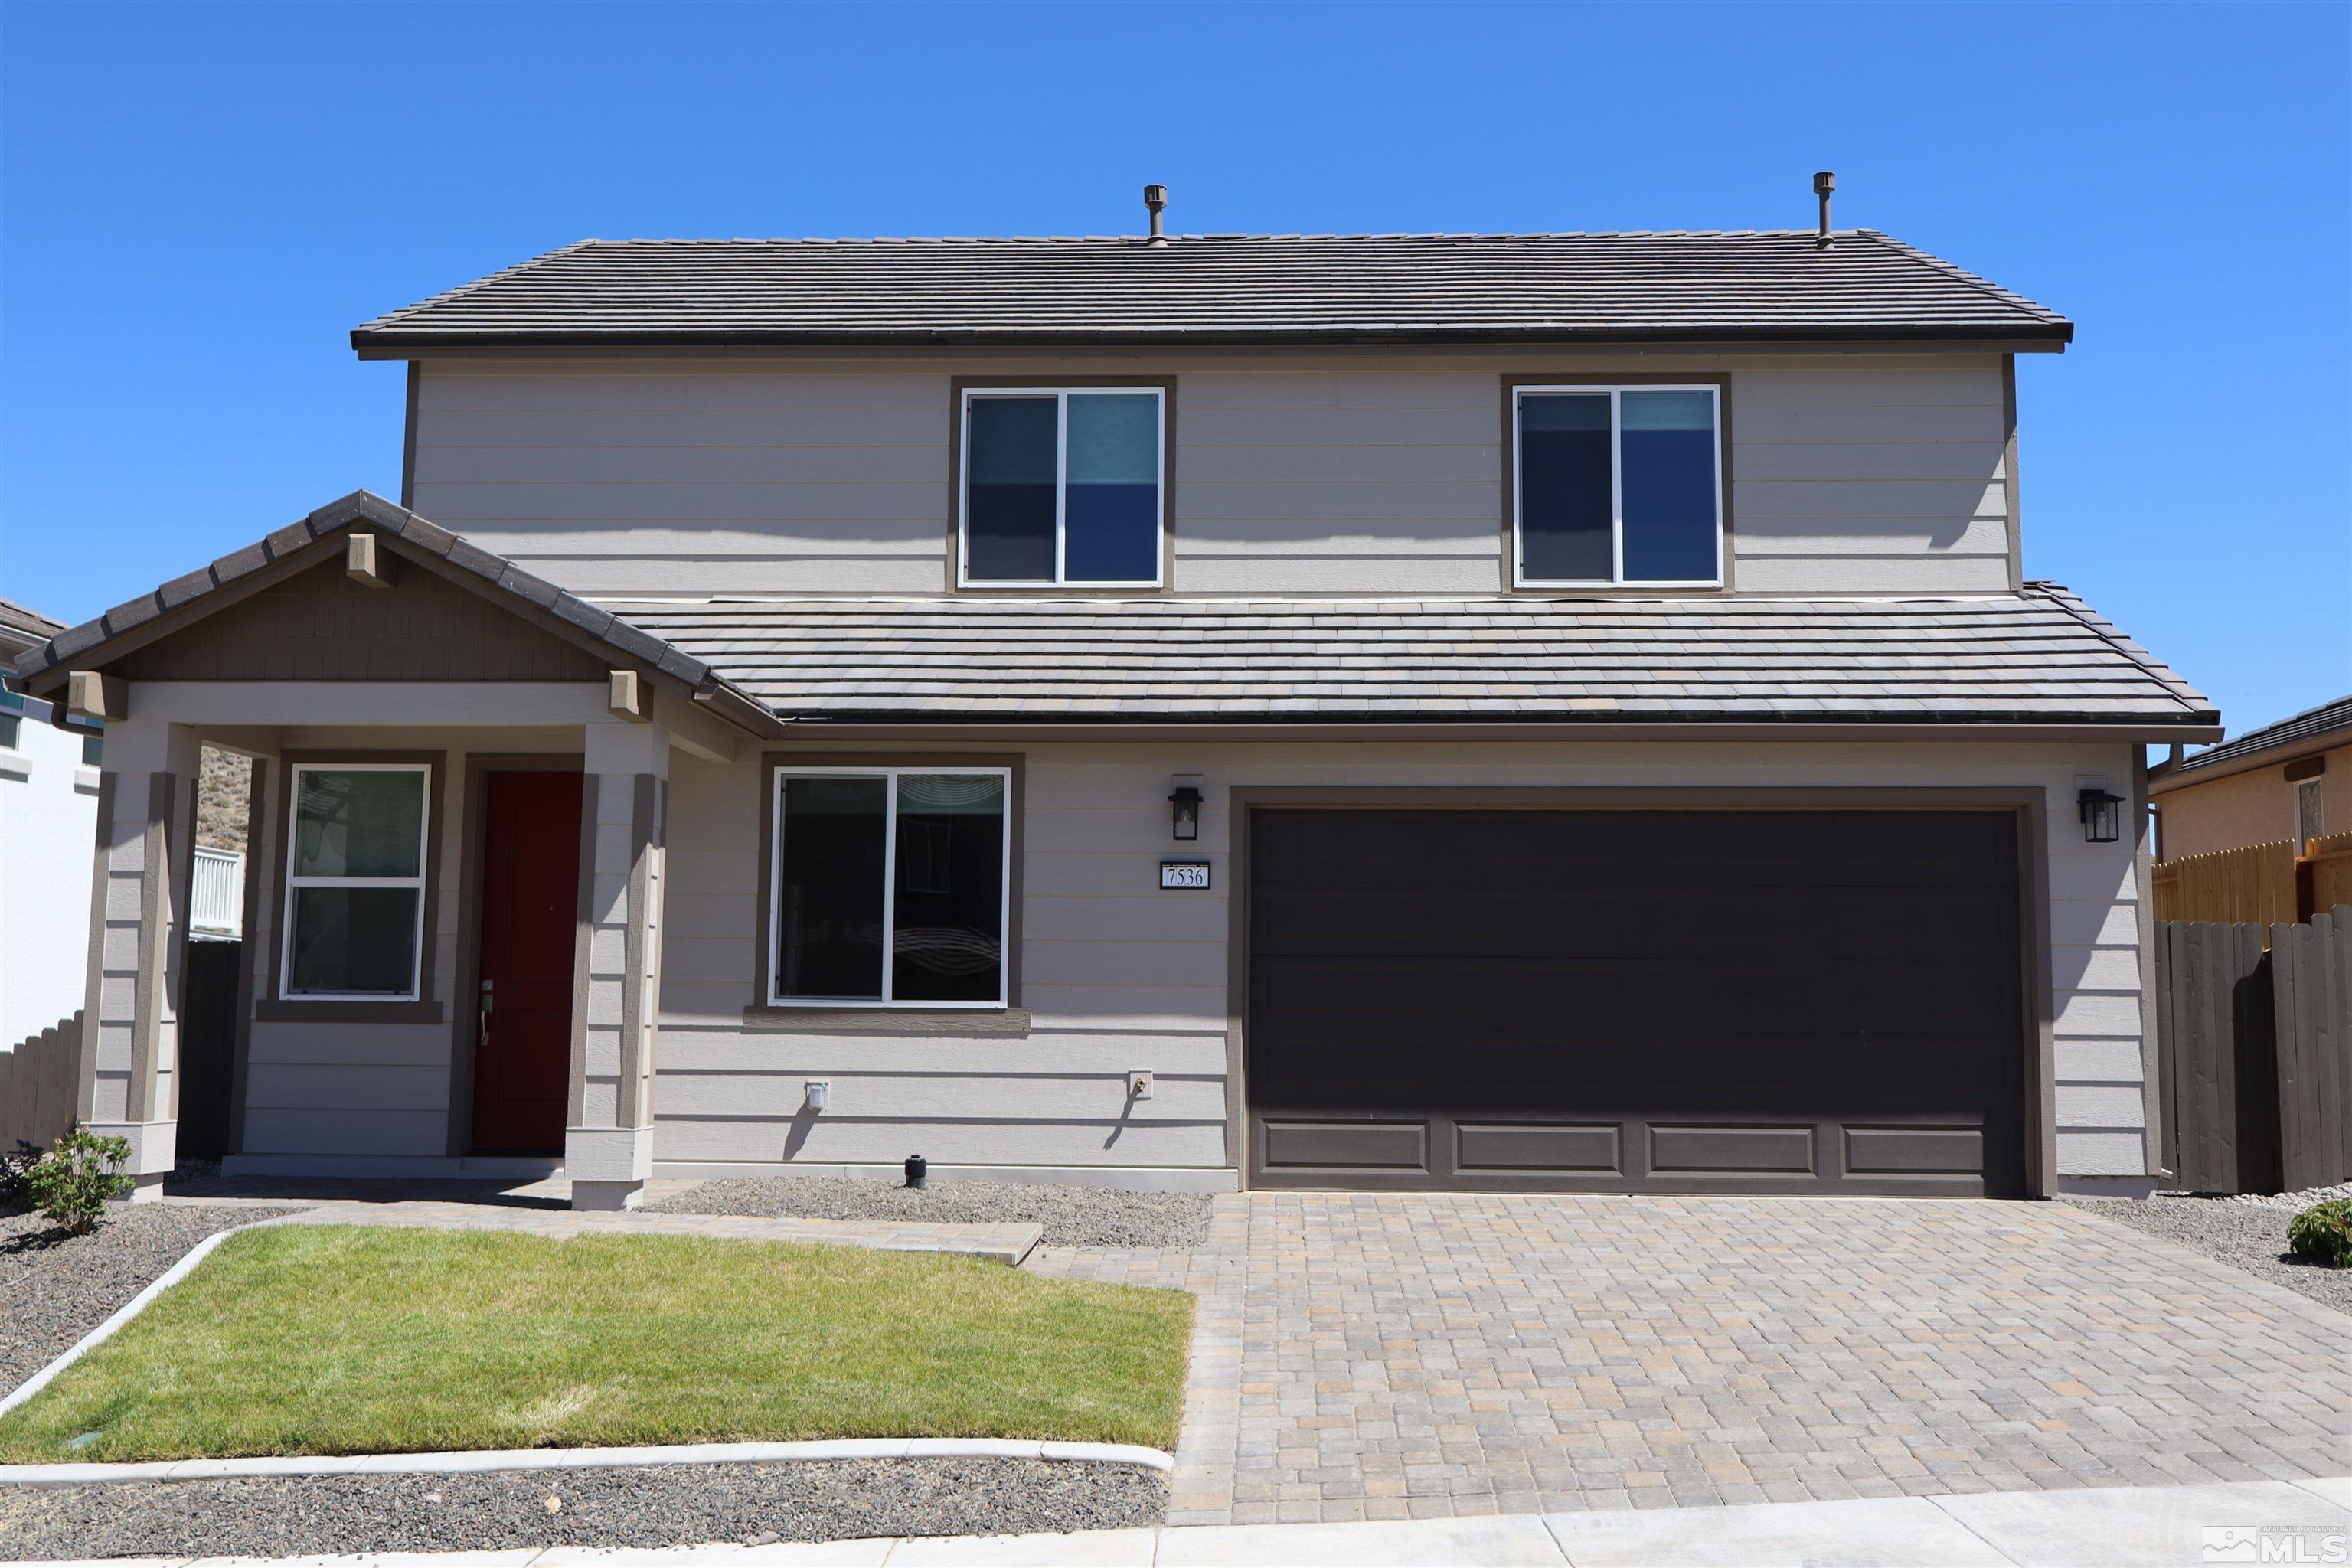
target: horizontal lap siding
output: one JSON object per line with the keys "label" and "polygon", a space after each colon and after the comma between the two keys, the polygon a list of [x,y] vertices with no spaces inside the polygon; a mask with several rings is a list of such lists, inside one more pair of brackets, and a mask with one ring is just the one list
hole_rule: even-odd
{"label": "horizontal lap siding", "polygon": [[1739,589],[1777,593],[2003,592],[2010,587],[2011,528],[2004,389],[1997,362],[1964,366],[1737,369],[1732,384],[1734,547]]}
{"label": "horizontal lap siding", "polygon": [[[656,1158],[678,1163],[896,1163],[916,1152],[939,1163],[1224,1167],[1223,931],[1191,921],[1192,942],[1166,947],[1150,940],[1151,901],[1129,897],[1125,910],[1069,914],[1066,897],[1038,889],[1070,871],[1083,881],[1105,850],[1055,848],[1063,839],[1100,842],[1100,831],[1030,811],[1022,1000],[1035,1015],[1026,1037],[896,1036],[746,1029],[741,1013],[754,998],[758,826],[764,795],[756,766],[707,764],[677,759],[673,766],[661,1038],[657,1057]],[[1160,1084],[1150,1100],[1129,1103],[1125,1074],[1150,1069]],[[819,1116],[803,1111],[807,1079],[831,1081],[830,1108]],[[1155,812],[1118,811],[1129,834],[1147,817],[1166,835],[1165,804]],[[1025,781],[1033,792],[1052,765],[1034,752]],[[1110,941],[1072,941],[1073,928]],[[1096,886],[1116,877],[1095,865]]]}
{"label": "horizontal lap siding", "polygon": [[[460,941],[469,870],[466,864],[467,752],[520,753],[577,742],[472,729],[416,729],[354,734],[288,729],[280,738],[289,750],[323,752],[393,749],[445,752],[434,795],[440,849],[430,999],[443,1005],[442,1023],[253,1022],[247,1045],[242,1155],[444,1158],[449,1152],[455,1029],[472,1026],[474,1012],[456,1000],[464,962]],[[278,823],[286,809],[282,763],[268,790],[271,820],[257,835],[248,872],[263,889],[245,953],[256,972],[255,995],[264,994],[268,967],[278,962],[279,910],[273,899]]]}
{"label": "horizontal lap siding", "polygon": [[[1021,999],[1033,1016],[1025,1037],[760,1032],[741,1023],[752,989],[760,775],[755,765],[678,762],[673,771],[671,876],[657,1105],[656,1157],[673,1163],[895,1163],[918,1151],[935,1161],[1018,1165],[1223,1166],[1231,825],[1228,793],[1234,785],[1635,786],[2034,786],[2043,790],[2048,821],[2059,1169],[2064,1175],[2138,1174],[2145,1171],[2135,890],[2129,846],[2084,845],[2074,817],[2076,775],[2101,774],[2121,792],[2132,760],[2123,746],[1507,743],[1072,744],[1027,748]],[[1203,773],[1209,792],[1198,843],[1171,843],[1164,796],[1178,772]],[[1214,885],[1206,892],[1158,892],[1157,861],[1171,856],[1211,860]],[[818,1116],[801,1113],[805,1079],[830,1079],[833,1107]],[[1140,1068],[1159,1077],[1153,1100],[1129,1105],[1123,1075]]]}
{"label": "horizontal lap siding", "polygon": [[1492,592],[1500,586],[1498,383],[1493,374],[1189,374],[1180,378],[1175,505],[1178,583],[1182,591],[1213,593]]}
{"label": "horizontal lap siding", "polygon": [[[1779,593],[2000,593],[2010,585],[2011,502],[2000,361],[1581,356],[1564,361],[1459,355],[1362,359],[1349,368],[1277,358],[1005,363],[1005,374],[1174,375],[1173,552],[1178,592],[1202,595],[1479,595],[1505,585],[1503,376],[1730,375],[1734,580],[1741,590]],[[605,595],[734,593],[950,593],[951,377],[985,378],[986,362],[966,358],[898,370],[866,363],[831,371],[750,362],[516,368],[433,363],[419,385],[415,476],[416,510],[580,592]]]}
{"label": "horizontal lap siding", "polygon": [[938,593],[946,590],[947,381],[938,374],[751,373],[649,363],[625,368],[512,370],[435,366],[420,382],[413,501],[416,510],[536,571],[583,593],[841,592]]}

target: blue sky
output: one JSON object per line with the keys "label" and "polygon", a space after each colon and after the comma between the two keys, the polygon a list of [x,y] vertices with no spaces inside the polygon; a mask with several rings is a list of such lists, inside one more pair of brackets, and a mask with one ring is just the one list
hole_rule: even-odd
{"label": "blue sky", "polygon": [[86,618],[360,485],[397,494],[403,373],[351,357],[345,332],[369,316],[581,237],[1133,232],[1145,180],[1169,184],[1181,230],[1490,230],[1801,226],[1811,222],[1811,171],[1839,171],[1839,223],[1885,228],[2074,316],[2076,347],[2020,362],[2027,572],[2067,583],[2218,700],[2236,731],[2352,689],[2352,5],[2190,5],[819,6],[68,4],[0,3],[0,594],[68,620]]}

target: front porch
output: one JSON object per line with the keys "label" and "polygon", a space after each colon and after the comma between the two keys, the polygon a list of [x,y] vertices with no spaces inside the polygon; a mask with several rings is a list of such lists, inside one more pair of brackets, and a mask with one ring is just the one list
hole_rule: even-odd
{"label": "front porch", "polygon": [[752,731],[692,661],[371,497],[357,497],[210,569],[107,617],[96,658],[47,672],[76,712],[105,721],[79,1119],[96,1132],[125,1138],[142,1198],[174,1166],[200,749],[214,746],[252,760],[243,958],[234,1016],[226,1174],[505,1180],[565,1176],[572,1207],[614,1209],[637,1204],[649,1173],[670,757],[731,762]]}

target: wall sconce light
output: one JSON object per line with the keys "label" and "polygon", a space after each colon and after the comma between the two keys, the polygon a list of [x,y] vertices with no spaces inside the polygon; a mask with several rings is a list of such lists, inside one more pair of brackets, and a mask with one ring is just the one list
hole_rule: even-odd
{"label": "wall sconce light", "polygon": [[1197,775],[1177,775],[1172,794],[1168,797],[1172,805],[1171,821],[1172,838],[1178,841],[1192,841],[1198,839],[1202,794]]}
{"label": "wall sconce light", "polygon": [[2118,841],[2120,835],[2120,807],[2124,803],[2123,798],[2097,786],[2081,789],[2078,795],[2078,814],[2083,826],[2085,841],[2092,843],[2111,843]]}

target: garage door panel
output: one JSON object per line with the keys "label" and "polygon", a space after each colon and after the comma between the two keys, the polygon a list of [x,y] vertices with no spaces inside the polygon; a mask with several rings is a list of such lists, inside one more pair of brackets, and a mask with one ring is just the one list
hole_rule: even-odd
{"label": "garage door panel", "polygon": [[1453,1121],[1454,1168],[1461,1172],[1578,1172],[1622,1175],[1622,1126],[1615,1121],[1545,1123],[1475,1121]]}
{"label": "garage door panel", "polygon": [[2023,1058],[2014,816],[1992,812],[1259,811],[1250,827],[1248,1014],[1244,1037],[1254,1177],[1270,1184],[1950,1193],[2013,1190],[2021,1183]]}
{"label": "garage door panel", "polygon": [[1819,1175],[1817,1130],[1811,1123],[1755,1124],[1693,1124],[1675,1122],[1649,1124],[1649,1170],[1654,1173],[1730,1173],[1766,1175]]}
{"label": "garage door panel", "polygon": [[1384,1121],[1302,1118],[1268,1118],[1261,1131],[1261,1159],[1269,1170],[1341,1173],[1350,1171],[1427,1174],[1428,1124],[1421,1121]]}
{"label": "garage door panel", "polygon": [[1988,1152],[1985,1131],[1982,1127],[1914,1127],[1862,1125],[1843,1127],[1846,1171],[1854,1174],[1918,1174],[1970,1175],[1984,1169]]}

